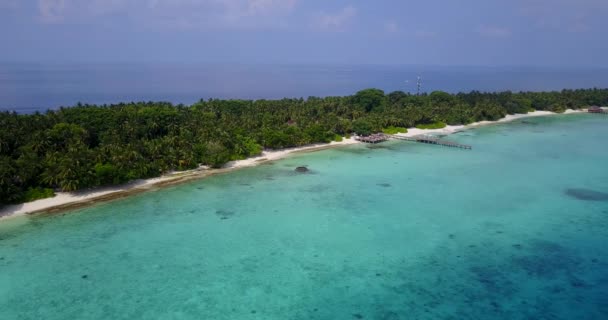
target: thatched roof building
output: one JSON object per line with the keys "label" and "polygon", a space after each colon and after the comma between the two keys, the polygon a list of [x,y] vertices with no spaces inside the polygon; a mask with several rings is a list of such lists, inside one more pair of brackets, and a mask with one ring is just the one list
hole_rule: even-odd
{"label": "thatched roof building", "polygon": [[605,112],[601,107],[597,106],[592,106],[588,108],[588,112],[591,113],[603,113]]}

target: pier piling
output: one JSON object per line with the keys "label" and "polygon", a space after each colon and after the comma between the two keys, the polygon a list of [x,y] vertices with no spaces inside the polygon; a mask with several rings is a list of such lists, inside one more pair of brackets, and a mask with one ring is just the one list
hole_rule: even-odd
{"label": "pier piling", "polygon": [[449,141],[440,139],[440,138],[432,136],[424,135],[409,137],[402,136],[396,135],[390,135],[390,138],[401,140],[410,141],[420,143],[431,144],[454,148],[456,148],[468,150],[472,150],[472,146]]}
{"label": "pier piling", "polygon": [[454,142],[443,140],[437,137],[426,135],[421,135],[410,137],[403,136],[397,135],[392,135],[380,133],[376,133],[368,136],[361,136],[355,137],[356,140],[361,142],[374,144],[379,143],[386,141],[390,139],[394,139],[429,144],[438,145],[447,147],[463,149],[468,150],[472,150],[472,146],[468,145],[461,144]]}

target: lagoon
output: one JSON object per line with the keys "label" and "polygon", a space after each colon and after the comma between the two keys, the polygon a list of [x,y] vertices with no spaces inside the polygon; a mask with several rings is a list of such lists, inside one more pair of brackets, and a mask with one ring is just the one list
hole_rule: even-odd
{"label": "lagoon", "polygon": [[[449,319],[604,319],[608,317],[608,184],[607,117],[581,114],[565,116],[538,117],[464,131],[450,136],[450,140],[474,146],[472,152],[397,141],[373,146],[355,145],[294,156],[275,162],[61,214],[20,217],[0,222],[0,319]],[[294,167],[307,165],[311,172],[298,175]]]}

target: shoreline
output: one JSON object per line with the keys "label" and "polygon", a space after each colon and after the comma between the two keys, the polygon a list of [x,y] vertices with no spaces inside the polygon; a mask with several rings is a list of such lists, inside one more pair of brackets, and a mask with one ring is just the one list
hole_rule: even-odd
{"label": "shoreline", "polygon": [[219,169],[210,169],[205,167],[184,171],[172,172],[159,177],[147,179],[141,179],[120,185],[81,190],[74,192],[57,192],[54,197],[37,200],[25,203],[6,206],[0,209],[0,222],[8,219],[22,216],[57,212],[89,206],[96,203],[105,202],[165,187],[220,174],[231,172],[242,168],[253,167],[264,163],[282,159],[290,155],[302,152],[312,152],[340,146],[344,146],[361,143],[352,138],[339,142],[333,141],[326,144],[315,144],[298,147],[275,150],[265,150],[260,155],[242,160],[231,161]]}
{"label": "shoreline", "polygon": [[[52,213],[89,206],[98,203],[110,201],[153,190],[157,190],[164,187],[204,178],[209,176],[231,172],[243,168],[256,166],[267,162],[279,160],[293,154],[317,151],[335,147],[351,145],[361,143],[352,138],[337,142],[333,142],[326,144],[316,144],[299,147],[268,151],[264,151],[258,156],[230,162],[220,169],[210,169],[203,167],[191,170],[169,173],[160,177],[142,180],[138,180],[122,185],[97,188],[72,192],[59,192],[53,197],[15,205],[10,205],[0,209],[0,222],[12,218],[35,214]],[[422,129],[412,128],[406,133],[400,133],[396,135],[409,137],[423,134],[448,135],[458,132],[482,126],[509,122],[524,118],[562,114],[545,111],[535,111],[527,114],[508,115],[504,118],[494,121],[484,121],[472,123],[467,125],[449,126],[439,129]],[[586,113],[586,109],[576,110],[567,109],[563,114],[575,114]]]}
{"label": "shoreline", "polygon": [[465,125],[458,125],[454,126],[450,125],[440,129],[422,129],[414,128],[408,129],[408,133],[398,133],[397,136],[411,137],[424,134],[436,135],[440,135],[444,136],[471,129],[483,126],[511,122],[519,119],[537,117],[543,116],[576,114],[587,113],[586,109],[575,110],[571,109],[567,109],[564,113],[556,113],[548,111],[536,111],[525,114],[508,115],[496,121],[484,121],[476,122]]}

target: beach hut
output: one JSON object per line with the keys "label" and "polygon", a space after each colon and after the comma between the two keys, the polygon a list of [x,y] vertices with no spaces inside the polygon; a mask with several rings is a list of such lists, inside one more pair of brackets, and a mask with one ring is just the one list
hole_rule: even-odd
{"label": "beach hut", "polygon": [[597,106],[592,106],[588,108],[588,112],[591,113],[603,113],[605,112],[601,107]]}
{"label": "beach hut", "polygon": [[374,144],[386,141],[388,138],[387,136],[381,133],[376,133],[366,136],[360,136],[356,137],[356,140],[361,142],[370,143]]}

